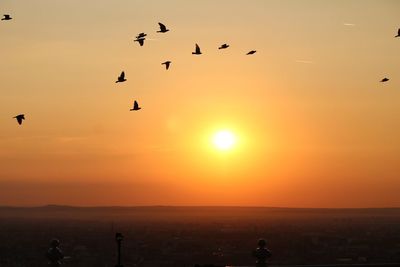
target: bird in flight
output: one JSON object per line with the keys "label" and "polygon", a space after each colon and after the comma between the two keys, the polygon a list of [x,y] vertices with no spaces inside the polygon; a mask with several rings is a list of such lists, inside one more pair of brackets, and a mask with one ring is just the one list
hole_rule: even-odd
{"label": "bird in flight", "polygon": [[200,48],[198,44],[196,44],[195,52],[192,52],[192,54],[197,55],[201,55],[202,54]]}
{"label": "bird in flight", "polygon": [[117,83],[122,82],[124,82],[128,79],[125,79],[125,74],[123,70],[118,78],[119,79],[115,82]]}
{"label": "bird in flight", "polygon": [[387,77],[383,78],[380,82],[385,82],[389,81],[389,78],[385,78]]}
{"label": "bird in flight", "polygon": [[166,69],[167,70],[168,70],[171,63],[171,61],[166,61],[160,64],[165,65]]}
{"label": "bird in flight", "polygon": [[134,41],[138,42],[140,45],[141,46],[145,45],[144,44],[145,38],[143,37],[139,37],[141,38],[136,38]]}
{"label": "bird in flight", "polygon": [[256,53],[256,50],[252,50],[250,51],[245,55],[251,55]]}
{"label": "bird in flight", "polygon": [[229,47],[229,45],[227,44],[223,44],[217,49],[225,49]]}
{"label": "bird in flight", "polygon": [[17,119],[18,124],[21,125],[23,120],[25,120],[24,114],[20,114],[14,117],[13,118]]}
{"label": "bird in flight", "polygon": [[132,111],[136,111],[141,109],[141,107],[139,107],[138,103],[135,99],[134,103],[133,108],[129,110]]}
{"label": "bird in flight", "polygon": [[146,37],[148,35],[146,33],[142,32],[143,33],[139,33],[136,37],[136,39],[138,39]]}
{"label": "bird in flight", "polygon": [[6,14],[2,15],[5,16],[0,20],[11,20],[12,19],[10,15]]}
{"label": "bird in flight", "polygon": [[397,35],[394,37],[400,37],[400,29],[399,27]]}
{"label": "bird in flight", "polygon": [[165,33],[169,31],[169,29],[167,29],[165,25],[159,22],[158,25],[159,23],[160,30],[156,32],[161,33]]}

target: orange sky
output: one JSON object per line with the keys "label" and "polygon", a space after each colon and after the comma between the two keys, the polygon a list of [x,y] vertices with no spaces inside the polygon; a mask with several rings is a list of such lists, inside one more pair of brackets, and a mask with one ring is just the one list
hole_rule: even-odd
{"label": "orange sky", "polygon": [[[0,4],[0,14],[11,14],[14,20],[0,22],[0,91],[0,205],[36,205],[51,204],[90,205],[242,205],[308,207],[377,207],[400,206],[400,56],[400,38],[394,38],[400,25],[398,1],[295,1],[239,0],[171,1],[139,0],[103,1],[3,0]],[[230,129],[239,140],[232,150],[220,152],[212,145],[212,136],[220,129]],[[132,38],[140,32],[147,32],[148,38],[142,48]],[[164,34],[157,34],[158,22],[164,22],[171,31]],[[115,85],[115,80],[123,69],[126,73],[127,82]],[[12,117],[22,112],[27,120],[20,127]],[[192,56],[195,42],[202,47],[203,56]],[[143,108],[137,112],[129,111],[135,98]],[[160,63],[172,60],[171,67],[167,72]],[[232,46],[224,51],[216,49],[224,42]],[[253,49],[258,52],[250,57],[244,54]],[[390,78],[389,83],[378,83],[384,77]]]}

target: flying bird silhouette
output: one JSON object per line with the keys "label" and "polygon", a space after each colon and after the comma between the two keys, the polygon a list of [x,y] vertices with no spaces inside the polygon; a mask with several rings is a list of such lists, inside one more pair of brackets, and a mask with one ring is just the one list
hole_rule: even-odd
{"label": "flying bird silhouette", "polygon": [[165,65],[166,69],[167,70],[168,70],[171,63],[171,61],[166,61],[160,64]]}
{"label": "flying bird silhouette", "polygon": [[246,55],[251,55],[256,53],[258,51],[254,50],[249,51]]}
{"label": "flying bird silhouette", "polygon": [[125,74],[123,70],[118,78],[119,79],[115,82],[117,83],[122,82],[124,82],[128,79],[125,79]]}
{"label": "flying bird silhouette", "polygon": [[134,102],[133,108],[129,110],[132,111],[136,111],[141,109],[141,106],[140,108],[136,100]]}
{"label": "flying bird silhouette", "polygon": [[141,47],[142,46],[144,45],[145,38],[143,37],[139,38],[138,38],[133,41],[135,41],[139,43]]}
{"label": "flying bird silhouette", "polygon": [[385,78],[387,77],[383,78],[380,82],[385,82],[389,81],[389,78]]}
{"label": "flying bird silhouette", "polygon": [[200,48],[198,44],[196,44],[195,51],[196,52],[192,52],[192,54],[197,55],[201,55],[202,54]]}
{"label": "flying bird silhouette", "polygon": [[136,37],[136,39],[139,39],[147,36],[147,34],[143,32],[141,33],[139,33]]}
{"label": "flying bird silhouette", "polygon": [[229,45],[227,44],[223,44],[217,49],[225,49],[229,47]]}
{"label": "flying bird silhouette", "polygon": [[165,25],[159,22],[158,25],[159,23],[160,30],[156,32],[161,33],[165,33],[169,31],[169,29],[167,29]]}
{"label": "flying bird silhouette", "polygon": [[14,117],[13,118],[17,119],[18,124],[21,125],[23,120],[25,120],[24,114],[20,114]]}
{"label": "flying bird silhouette", "polygon": [[399,27],[397,35],[394,37],[400,37],[400,29]]}
{"label": "flying bird silhouette", "polygon": [[11,20],[12,19],[10,15],[6,14],[2,15],[5,16],[0,20]]}

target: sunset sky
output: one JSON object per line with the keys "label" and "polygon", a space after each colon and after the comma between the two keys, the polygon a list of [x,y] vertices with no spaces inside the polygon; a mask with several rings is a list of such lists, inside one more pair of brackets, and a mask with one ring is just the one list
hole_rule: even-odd
{"label": "sunset sky", "polygon": [[[223,205],[301,207],[400,207],[400,38],[394,38],[400,25],[400,1],[366,0],[353,1],[243,0],[169,0],[86,0],[1,0],[0,14],[10,14],[14,19],[0,22],[0,205],[29,206],[51,204],[83,205]],[[235,143],[227,149],[219,149],[214,142],[215,133],[224,130],[234,135]],[[141,48],[133,39],[141,31],[149,35]],[[22,113],[27,118],[20,127],[12,117]],[[156,33],[160,21],[171,30],[165,34]],[[127,82],[114,83],[123,69],[126,74]],[[192,55],[196,43],[200,44],[203,54],[199,56]],[[129,111],[135,99],[143,108],[135,112]],[[167,60],[173,61],[168,72],[161,63]],[[231,46],[223,51],[217,48],[226,42]],[[249,50],[258,50],[254,55],[245,55]],[[391,79],[386,83],[378,82],[385,77]]]}

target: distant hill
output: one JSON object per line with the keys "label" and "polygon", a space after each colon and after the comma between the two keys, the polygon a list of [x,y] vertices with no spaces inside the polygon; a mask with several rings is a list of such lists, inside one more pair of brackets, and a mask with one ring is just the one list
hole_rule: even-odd
{"label": "distant hill", "polygon": [[142,220],[180,220],[184,219],[188,220],[211,219],[215,220],[220,219],[227,220],[232,219],[236,220],[245,219],[275,219],[292,217],[298,219],[314,219],[318,218],[323,219],[338,218],[361,217],[400,217],[400,208],[391,208],[337,209],[309,208],[291,208],[269,207],[221,207],[199,206],[195,207],[185,206],[142,206],[124,207],[120,206],[96,207],[79,207],[59,205],[47,205],[39,207],[20,207],[0,206],[0,218],[34,218],[38,219],[42,218],[65,219],[90,220],[112,220],[116,219],[121,220],[127,219]]}

